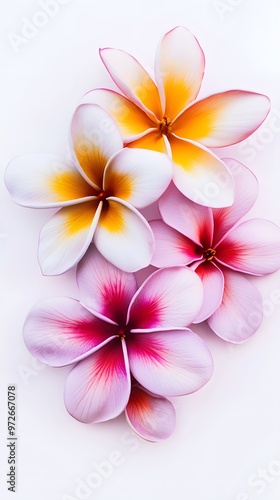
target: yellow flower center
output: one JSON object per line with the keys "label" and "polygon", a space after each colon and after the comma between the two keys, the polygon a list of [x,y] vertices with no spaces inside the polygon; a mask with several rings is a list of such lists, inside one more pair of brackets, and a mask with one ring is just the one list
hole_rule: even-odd
{"label": "yellow flower center", "polygon": [[107,197],[108,196],[106,192],[105,191],[101,191],[98,195],[97,198],[100,200],[105,200]]}
{"label": "yellow flower center", "polygon": [[216,250],[211,248],[208,248],[205,252],[204,250],[203,257],[208,261],[212,261],[214,258],[216,254]]}
{"label": "yellow flower center", "polygon": [[164,116],[162,120],[159,123],[159,129],[162,134],[167,135],[170,133],[171,129],[171,122],[168,118]]}

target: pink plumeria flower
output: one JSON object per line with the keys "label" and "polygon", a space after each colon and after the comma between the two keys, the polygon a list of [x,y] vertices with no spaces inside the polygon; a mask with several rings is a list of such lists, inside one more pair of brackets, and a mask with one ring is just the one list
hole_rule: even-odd
{"label": "pink plumeria flower", "polygon": [[280,268],[280,228],[270,221],[257,218],[240,222],[241,218],[248,212],[256,200],[258,191],[258,183],[253,173],[243,165],[232,159],[224,160],[234,175],[235,183],[235,201],[231,207],[222,209],[213,209],[200,206],[188,200],[172,185],[159,201],[159,208],[163,221],[151,221],[156,241],[156,248],[152,263],[158,267],[189,265],[195,270],[202,280],[204,288],[204,300],[203,305],[195,321],[195,324],[206,319],[212,330],[224,340],[237,343],[247,340],[260,326],[263,314],[262,299],[259,291],[245,275],[261,276],[275,272]]}
{"label": "pink plumeria flower", "polygon": [[36,208],[60,207],[60,209],[43,228],[40,235],[38,258],[43,274],[48,275],[61,274],[76,264],[84,255],[92,240],[101,253],[115,265],[126,271],[133,272],[149,265],[154,247],[154,240],[152,232],[146,220],[138,210],[157,200],[167,187],[172,177],[172,162],[166,155],[152,151],[123,149],[123,142],[119,131],[115,123],[105,110],[96,105],[80,105],[74,114],[71,126],[71,146],[74,158],[73,162],[55,155],[32,155],[15,158],[7,167],[5,178],[6,185],[14,200],[21,205]]}
{"label": "pink plumeria flower", "polygon": [[[131,373],[136,381],[147,391],[163,398],[188,394],[198,390],[211,378],[213,367],[212,357],[203,340],[186,327],[197,315],[203,302],[203,286],[197,274],[185,266],[159,270],[148,277],[138,290],[135,275],[120,270],[104,259],[92,244],[87,253],[78,266],[77,279],[80,295],[80,302],[72,298],[62,298],[46,299],[35,306],[28,316],[24,326],[24,338],[28,349],[38,360],[51,366],[59,367],[75,363],[67,378],[65,390],[65,404],[68,411],[73,417],[84,423],[105,421],[116,417],[127,408],[128,419],[141,435],[141,423],[135,412],[136,400],[129,400],[131,392]],[[154,418],[156,412],[148,409],[146,418]],[[162,411],[167,404],[163,402]]]}
{"label": "pink plumeria flower", "polygon": [[[270,108],[270,101],[265,95],[245,91],[235,90],[219,93],[195,102],[201,86],[205,64],[204,54],[196,38],[186,28],[179,26],[164,35],[158,48],[155,60],[155,82],[133,56],[123,51],[111,48],[100,49],[100,56],[115,83],[124,95],[108,89],[95,89],[84,96],[83,102],[90,102],[99,104],[110,113],[120,127],[124,143],[130,147],[144,148],[167,153],[172,157],[174,165],[174,183],[185,196],[200,204],[213,207],[229,206],[233,201],[234,185],[232,177],[223,162],[208,149],[227,146],[240,142],[252,134],[260,125],[266,117]],[[223,189],[216,189],[221,187],[221,178],[223,182]]]}

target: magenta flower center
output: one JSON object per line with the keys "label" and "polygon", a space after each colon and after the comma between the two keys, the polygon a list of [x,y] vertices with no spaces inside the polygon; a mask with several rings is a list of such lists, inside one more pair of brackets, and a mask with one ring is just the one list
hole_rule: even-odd
{"label": "magenta flower center", "polygon": [[129,332],[127,328],[121,328],[123,327],[119,328],[117,333],[117,337],[121,339],[125,339],[127,335]]}
{"label": "magenta flower center", "polygon": [[216,254],[216,250],[211,248],[209,248],[203,252],[203,257],[208,261],[212,261],[214,258]]}
{"label": "magenta flower center", "polygon": [[171,122],[168,118],[164,116],[162,120],[160,121],[159,125],[159,129],[161,133],[167,136],[170,131],[171,131],[170,126],[171,126]]}

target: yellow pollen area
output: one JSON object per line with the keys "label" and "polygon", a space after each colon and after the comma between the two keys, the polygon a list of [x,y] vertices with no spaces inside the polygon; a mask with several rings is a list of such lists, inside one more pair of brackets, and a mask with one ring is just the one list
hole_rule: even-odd
{"label": "yellow pollen area", "polygon": [[105,202],[102,210],[99,222],[100,226],[101,227],[111,233],[122,233],[125,228],[125,221],[123,213],[124,207],[117,202],[111,200]]}
{"label": "yellow pollen area", "polygon": [[94,195],[95,194],[92,187],[79,175],[75,172],[61,172],[49,181],[49,186],[52,191],[57,195],[57,201],[67,201],[85,197]]}
{"label": "yellow pollen area", "polygon": [[162,120],[160,121],[159,125],[159,129],[162,134],[167,135],[171,132],[171,122],[168,118],[164,116]]}
{"label": "yellow pollen area", "polygon": [[108,172],[106,175],[106,186],[109,186],[110,195],[119,198],[126,200],[129,199],[133,190],[133,179],[131,173],[128,174],[116,172]]}
{"label": "yellow pollen area", "polygon": [[67,237],[71,237],[75,235],[81,231],[88,230],[92,223],[95,213],[97,206],[97,202],[89,202],[87,203],[82,203],[78,205],[63,208],[63,213],[65,218],[64,227],[64,233]]}
{"label": "yellow pollen area", "polygon": [[208,248],[205,252],[204,250],[203,257],[208,261],[212,261],[214,258],[216,254],[216,250],[211,248]]}

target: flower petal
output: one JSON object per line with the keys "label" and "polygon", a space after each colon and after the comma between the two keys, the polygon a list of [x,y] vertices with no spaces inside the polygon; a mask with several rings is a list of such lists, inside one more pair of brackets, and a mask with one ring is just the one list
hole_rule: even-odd
{"label": "flower petal", "polygon": [[130,148],[140,148],[144,149],[151,150],[171,155],[170,146],[166,137],[159,132],[159,130],[153,129],[141,137],[136,139],[130,142],[125,145]]}
{"label": "flower petal", "polygon": [[96,194],[93,189],[84,179],[80,174],[74,164],[70,161],[57,155],[52,155],[35,154],[17,157],[11,161],[7,167],[5,175],[5,184],[14,201],[20,205],[37,208],[63,206],[87,200],[91,197]]}
{"label": "flower petal", "polygon": [[61,208],[41,230],[38,252],[38,257],[43,275],[55,275],[63,273],[75,265],[82,258],[91,242],[95,229],[97,225],[102,207],[102,203],[96,200],[77,205]]}
{"label": "flower petal", "polygon": [[207,321],[212,330],[222,339],[234,343],[242,343],[252,336],[257,330],[262,322],[263,314],[263,307],[261,294],[255,286],[245,277],[238,273],[223,268],[224,282],[224,291],[222,303],[216,311]]}
{"label": "flower petal", "polygon": [[94,243],[102,255],[114,265],[120,269],[129,272],[134,272],[149,265],[151,260],[154,249],[154,239],[152,231],[149,225],[143,216],[134,208],[122,200],[112,197],[106,199],[107,203],[102,211],[99,223],[94,235]]}
{"label": "flower petal", "polygon": [[130,328],[134,329],[165,328],[182,327],[191,323],[198,313],[202,304],[203,296],[203,288],[200,280],[195,272],[185,267],[175,267],[167,269],[160,269],[149,276],[141,286],[133,298],[129,308],[128,315]]}
{"label": "flower petal", "polygon": [[267,220],[261,219],[251,219],[240,224],[231,230],[222,241],[217,248],[217,259],[222,263],[235,270],[251,274],[261,276],[275,272],[280,268],[280,228],[275,224]]}
{"label": "flower petal", "polygon": [[266,117],[270,109],[270,99],[264,95],[240,90],[232,90],[226,92],[215,94],[193,104],[178,117],[174,125],[173,130],[176,135],[182,138],[193,140],[211,148],[228,146],[239,142],[247,138],[259,127]]}
{"label": "flower petal", "polygon": [[132,334],[127,343],[129,360],[132,374],[141,385],[153,393],[163,396],[182,396],[193,392],[199,389],[208,382],[211,377],[213,370],[213,361],[209,350],[203,340],[190,330],[186,330],[162,331]]}
{"label": "flower petal", "polygon": [[187,197],[197,203],[211,207],[217,208],[232,205],[234,197],[234,182],[232,176],[223,162],[211,152],[205,148],[171,135],[169,139],[172,151],[172,158],[175,165],[173,181],[179,190]]}
{"label": "flower petal", "polygon": [[82,104],[76,110],[73,117],[71,125],[71,134],[73,151],[78,162],[77,166],[84,177],[93,187],[101,189],[104,170],[107,163],[111,156],[123,147],[123,144],[119,129],[109,114],[99,106],[92,104]]}
{"label": "flower petal", "polygon": [[171,161],[166,154],[159,153],[154,151],[149,151],[142,149],[131,149],[127,148],[122,150],[111,159],[106,168],[104,175],[104,190],[110,192],[112,196],[124,200],[139,209],[145,207],[158,200],[169,184],[173,175],[173,166]]}
{"label": "flower petal", "polygon": [[[175,229],[201,247],[210,247],[212,243],[213,233],[213,218],[211,209],[207,207],[199,205],[187,199],[181,192],[177,190],[175,186],[172,183],[159,201],[159,211],[164,221],[170,226]],[[197,257],[200,255],[198,252]]]}
{"label": "flower petal", "polygon": [[121,133],[124,142],[127,143],[146,133],[150,129],[155,128],[155,123],[147,116],[145,112],[128,99],[115,91],[107,89],[97,88],[99,89],[94,89],[83,96],[81,103],[90,103],[99,105],[107,111],[117,124]]}
{"label": "flower petal", "polygon": [[51,366],[62,366],[70,364],[84,358],[100,347],[104,342],[107,343],[112,337],[116,335],[116,326],[95,317],[80,304],[77,300],[66,297],[57,297],[53,299],[46,299],[40,302],[32,308],[25,322],[23,329],[23,334],[26,345],[32,355],[36,357],[40,362],[45,363]]}
{"label": "flower petal", "polygon": [[193,323],[200,323],[213,314],[220,305],[222,301],[224,286],[224,280],[222,271],[212,262],[205,261],[201,264],[195,263],[192,267],[196,272],[200,278],[203,284],[204,294],[203,304],[198,314]]}
{"label": "flower petal", "polygon": [[106,421],[116,417],[125,409],[129,399],[131,384],[125,343],[123,341],[121,347],[119,338],[110,342],[94,353],[90,356],[76,364],[70,372],[66,381],[65,392],[64,397],[67,410],[73,417],[82,422],[86,423]]}
{"label": "flower petal", "polygon": [[134,274],[125,272],[120,270],[107,261],[96,249],[93,244],[90,247],[86,254],[79,264],[77,270],[77,280],[80,296],[80,301],[88,309],[112,320],[120,325],[125,324],[126,320],[128,306],[133,296],[137,289],[137,283]]}
{"label": "flower petal", "polygon": [[152,229],[155,239],[155,249],[151,264],[160,268],[164,267],[181,266],[188,264],[198,259],[197,248],[196,244],[191,240],[186,237],[160,220],[154,220],[149,223]]}
{"label": "flower petal", "polygon": [[129,401],[125,411],[128,422],[134,431],[143,438],[149,441],[157,442],[168,438],[173,432],[175,428],[176,418],[175,410],[173,404],[167,399],[149,393],[138,385],[132,387]]}
{"label": "flower petal", "polygon": [[156,80],[162,97],[163,105],[165,104],[165,116],[171,121],[191,102],[196,98],[200,88],[204,71],[205,61],[203,52],[197,40],[190,31],[180,25],[167,33],[163,38],[156,54],[155,69]]}
{"label": "flower petal", "polygon": [[232,159],[223,159],[223,160],[234,177],[235,189],[234,202],[230,207],[218,209],[213,209],[214,225],[214,240],[213,244],[217,245],[220,240],[250,209],[256,201],[258,193],[258,182],[256,176],[245,166],[236,160]]}
{"label": "flower petal", "polygon": [[136,59],[126,52],[121,50],[110,48],[105,48],[100,50],[100,56],[106,68],[114,81],[121,91],[139,107],[145,111],[152,119],[162,115],[162,110],[157,87],[149,75]]}

